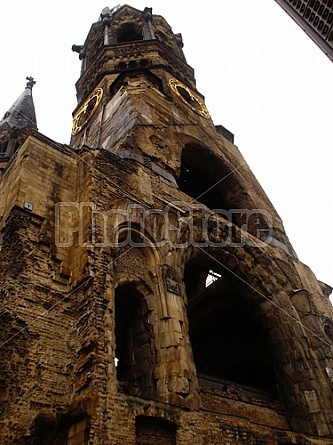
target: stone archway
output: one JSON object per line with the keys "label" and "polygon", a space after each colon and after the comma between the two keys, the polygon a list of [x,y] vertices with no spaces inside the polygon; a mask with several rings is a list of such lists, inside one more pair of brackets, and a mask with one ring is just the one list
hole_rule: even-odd
{"label": "stone archway", "polygon": [[[204,268],[206,274],[215,264],[222,278],[213,284],[218,291],[202,288],[202,279],[197,294],[193,285],[193,279],[190,283],[191,292],[187,296],[189,323],[194,356],[203,369],[205,364],[200,355],[200,349],[207,352],[209,347],[202,344],[198,339],[206,333],[205,341],[214,341],[216,346],[222,348],[224,354],[228,353],[226,343],[216,341],[217,337],[231,333],[231,346],[238,347],[233,337],[237,334],[237,329],[241,329],[241,338],[249,342],[243,353],[234,356],[221,366],[224,378],[236,380],[245,378],[240,365],[252,367],[252,374],[256,372],[264,373],[268,366],[268,372],[274,372],[274,381],[271,373],[266,385],[272,389],[272,383],[277,382],[285,404],[287,417],[294,431],[313,434],[323,431],[323,425],[329,425],[332,412],[328,407],[332,392],[332,387],[319,362],[321,354],[312,348],[310,338],[311,334],[302,323],[300,316],[292,303],[293,290],[300,286],[300,278],[290,258],[285,257],[286,264],[278,260],[273,254],[273,249],[268,246],[261,246],[249,243],[241,247],[226,245],[222,248],[210,247],[192,247],[182,255],[182,259],[196,269],[196,276],[199,276],[198,267]],[[248,322],[246,315],[253,316],[259,327],[257,333],[246,339],[246,330],[241,326]],[[256,356],[256,351],[251,349],[251,340],[269,348],[269,353],[265,352]],[[219,292],[218,285],[223,290],[223,276],[227,284],[225,292]],[[319,395],[316,390],[318,379],[323,389]],[[233,300],[240,293],[239,304],[233,305]],[[229,332],[226,326],[219,327],[219,322],[229,323]],[[213,332],[212,324],[218,327],[218,332]],[[267,338],[267,342],[262,342],[261,336]],[[225,319],[219,318],[219,310]],[[236,317],[239,309],[239,321]]]}

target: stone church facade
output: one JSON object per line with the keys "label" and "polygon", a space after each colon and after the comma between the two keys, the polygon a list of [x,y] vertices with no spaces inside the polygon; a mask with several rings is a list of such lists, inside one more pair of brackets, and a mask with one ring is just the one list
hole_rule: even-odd
{"label": "stone church facade", "polygon": [[38,132],[32,94],[34,80],[29,77],[26,89],[0,121],[1,212],[0,290],[0,436],[2,444],[37,445],[187,445],[195,443],[202,445],[325,445],[333,443],[332,369],[333,315],[329,299],[330,287],[318,281],[309,268],[299,261],[285,233],[282,221],[233,142],[233,134],[220,125],[214,125],[201,95],[196,89],[193,69],[186,63],[181,34],[174,34],[166,20],[147,7],[143,12],[126,5],[102,11],[99,21],[92,25],[84,45],[72,45],[82,61],[81,75],[76,85],[78,104],[74,114],[71,145],[60,144]]}

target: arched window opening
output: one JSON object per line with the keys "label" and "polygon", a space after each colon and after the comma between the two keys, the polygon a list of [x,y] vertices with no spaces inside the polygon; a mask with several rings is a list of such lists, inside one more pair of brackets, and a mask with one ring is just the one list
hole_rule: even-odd
{"label": "arched window opening", "polygon": [[158,418],[142,416],[136,416],[136,445],[154,445],[158,444],[167,445],[176,445],[176,425],[169,421],[162,418]]}
{"label": "arched window opening", "polygon": [[121,70],[120,71],[127,69],[127,66],[125,62],[120,62],[117,66],[117,70]]}
{"label": "arched window opening", "polygon": [[179,188],[184,192],[196,200],[203,203],[203,204],[212,209],[217,208],[223,208],[221,197],[216,188],[214,190],[214,183],[209,176],[207,172],[201,171],[191,162],[187,163],[182,163],[180,176],[178,182]]}
{"label": "arched window opening", "polygon": [[[213,300],[210,304],[210,309],[196,325],[195,329],[190,329],[190,333],[194,357],[198,373],[235,384],[241,386],[245,385],[275,394],[276,390],[276,385],[270,352],[266,343],[264,334],[257,324],[239,307],[220,307]],[[216,301],[224,296],[220,294],[215,296]]]}
{"label": "arched window opening", "polygon": [[277,386],[274,373],[273,357],[264,332],[259,322],[258,314],[254,314],[249,307],[249,302],[246,298],[247,291],[241,283],[227,271],[213,265],[203,258],[186,265],[184,273],[184,280],[188,302],[188,314],[190,329],[190,336],[194,359],[199,379],[203,379],[207,383],[212,382],[236,386],[253,388],[260,393],[268,393],[275,398],[277,391]]}
{"label": "arched window opening", "polygon": [[143,40],[143,35],[141,30],[136,26],[132,24],[126,24],[122,26],[118,35],[118,43],[121,43],[134,41]]}
{"label": "arched window opening", "polygon": [[116,360],[117,378],[125,392],[134,395],[151,398],[154,394],[154,386],[152,377],[154,362],[154,351],[152,343],[152,327],[149,321],[149,313],[146,302],[143,295],[132,285],[124,285],[117,288],[115,294],[115,325],[116,347]]}
{"label": "arched window opening", "polygon": [[228,173],[226,169],[222,164],[220,159],[212,153],[209,149],[199,146],[189,144],[184,147],[182,154],[180,175],[177,182],[179,187],[182,191],[211,209],[220,209],[227,210],[228,207],[225,201],[225,187],[228,186],[226,178],[228,178]]}
{"label": "arched window opening", "polygon": [[134,69],[138,67],[138,65],[136,61],[130,61],[129,63],[129,67],[130,69]]}
{"label": "arched window opening", "polygon": [[177,180],[179,189],[188,195],[192,198],[191,203],[195,200],[200,202],[212,210],[218,215],[223,218],[247,231],[258,238],[265,240],[271,236],[272,224],[270,215],[264,211],[253,211],[256,207],[249,194],[241,185],[238,175],[238,168],[231,171],[224,161],[223,158],[215,153],[210,148],[195,144],[186,144],[183,149],[181,159],[180,173]]}

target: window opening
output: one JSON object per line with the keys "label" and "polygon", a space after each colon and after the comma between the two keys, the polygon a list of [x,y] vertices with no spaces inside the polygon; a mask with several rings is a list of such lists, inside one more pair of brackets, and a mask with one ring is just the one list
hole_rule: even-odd
{"label": "window opening", "polygon": [[188,164],[183,163],[181,167],[181,173],[178,182],[180,189],[184,192],[205,205],[209,208],[214,209],[223,208],[223,205],[221,205],[221,197],[218,192],[213,181],[207,176],[205,171],[201,171],[195,166]]}
{"label": "window opening", "polygon": [[[213,299],[207,306],[207,311],[196,325],[195,330],[191,329],[190,334],[194,357],[198,373],[227,381],[240,386],[244,385],[249,386],[272,393],[276,393],[276,384],[271,362],[270,352],[266,344],[265,337],[260,329],[246,313],[239,308],[227,307],[219,307]],[[223,295],[216,295],[215,299],[222,299]]]}
{"label": "window opening", "polygon": [[121,27],[120,32],[118,36],[118,43],[121,43],[133,41],[143,40],[143,36],[141,30],[137,29],[139,28],[132,24],[126,24]]}
{"label": "window opening", "polygon": [[213,270],[209,270],[208,274],[206,278],[206,282],[205,283],[206,287],[208,287],[215,282],[220,278],[221,278],[221,274],[218,273]]}
{"label": "window opening", "polygon": [[214,385],[217,381],[222,387],[224,383],[241,387],[251,387],[259,393],[268,393],[275,398],[277,393],[272,354],[264,332],[255,314],[252,313],[245,297],[247,291],[240,283],[224,270],[220,270],[205,262],[204,258],[198,258],[186,265],[184,273],[184,281],[188,303],[187,307],[190,330],[190,337],[197,373],[203,384]]}
{"label": "window opening", "polygon": [[132,69],[133,69],[137,68],[138,65],[136,61],[130,61],[129,64],[129,68]]}
{"label": "window opening", "polygon": [[222,187],[227,187],[228,180],[222,181],[224,177],[228,178],[228,174],[222,166],[220,161],[209,149],[199,146],[189,144],[184,147],[182,155],[180,175],[177,182],[179,187],[182,191],[211,209],[226,209],[226,205],[222,193]]}
{"label": "window opening", "polygon": [[127,67],[126,63],[124,62],[120,62],[117,66],[117,70],[125,70]]}
{"label": "window opening", "polygon": [[115,315],[116,355],[115,362],[118,381],[121,383],[121,388],[127,393],[144,397],[152,397],[154,393],[154,388],[152,376],[154,361],[154,356],[152,344],[152,327],[149,322],[149,312],[143,295],[134,287],[130,285],[124,285],[116,289],[115,296]]}

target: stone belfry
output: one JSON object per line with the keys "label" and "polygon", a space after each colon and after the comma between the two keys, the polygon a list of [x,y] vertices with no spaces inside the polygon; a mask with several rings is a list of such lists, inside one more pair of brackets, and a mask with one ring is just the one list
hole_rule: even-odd
{"label": "stone belfry", "polygon": [[[93,24],[84,45],[72,45],[82,61],[70,146],[57,143],[37,131],[36,118],[7,160],[1,164],[0,227],[0,327],[0,438],[2,444],[37,445],[191,445],[195,442],[201,445],[322,445],[333,444],[332,382],[333,378],[333,318],[329,286],[319,282],[308,267],[298,260],[275,210],[233,142],[233,135],[221,125],[214,126],[202,96],[197,90],[193,70],[185,60],[181,35],[173,33],[166,21],[148,8],[141,12],[127,5],[103,10],[99,21]],[[10,117],[5,115],[0,127],[10,133]]]}

